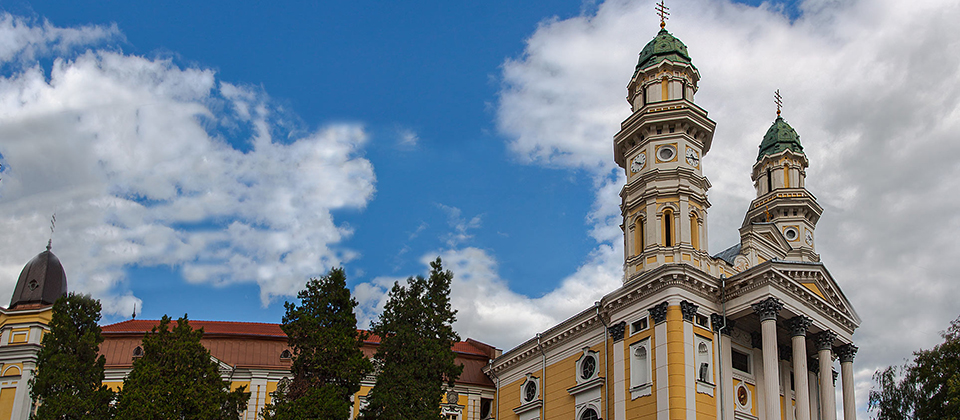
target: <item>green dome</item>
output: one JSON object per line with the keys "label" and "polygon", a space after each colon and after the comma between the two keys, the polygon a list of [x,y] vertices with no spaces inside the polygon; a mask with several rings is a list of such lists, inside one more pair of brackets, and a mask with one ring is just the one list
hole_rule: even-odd
{"label": "green dome", "polygon": [[778,115],[777,119],[764,135],[762,143],[759,147],[760,151],[757,160],[761,160],[765,155],[772,155],[788,149],[798,153],[803,153],[799,135],[783,118]]}
{"label": "green dome", "polygon": [[642,69],[659,63],[664,60],[668,60],[693,65],[684,43],[673,36],[665,29],[661,29],[654,39],[649,42],[642,50],[640,54],[637,66],[637,71]]}

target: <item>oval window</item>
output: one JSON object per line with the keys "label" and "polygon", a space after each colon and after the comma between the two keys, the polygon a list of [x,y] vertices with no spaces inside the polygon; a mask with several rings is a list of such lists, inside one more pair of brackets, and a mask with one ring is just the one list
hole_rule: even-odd
{"label": "oval window", "polygon": [[589,379],[593,377],[596,371],[596,359],[592,356],[586,356],[581,363],[580,367],[582,379]]}
{"label": "oval window", "polygon": [[524,397],[527,402],[533,401],[536,397],[537,393],[537,388],[536,383],[532,381],[528,381],[524,389]]}
{"label": "oval window", "polygon": [[665,145],[658,148],[657,155],[660,161],[665,162],[673,160],[676,155],[676,149],[671,145]]}

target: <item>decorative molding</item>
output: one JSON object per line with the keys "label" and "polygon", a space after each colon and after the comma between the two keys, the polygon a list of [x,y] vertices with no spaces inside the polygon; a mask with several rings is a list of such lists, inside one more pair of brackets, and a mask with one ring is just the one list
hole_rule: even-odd
{"label": "decorative molding", "polygon": [[625,336],[626,322],[622,321],[609,327],[608,330],[612,340],[615,342],[624,340],[624,334]]}
{"label": "decorative molding", "polygon": [[654,321],[654,324],[658,324],[664,322],[666,319],[667,312],[668,302],[665,301],[657,305],[656,305],[649,310],[651,316]]}
{"label": "decorative molding", "polygon": [[841,363],[852,363],[858,350],[858,347],[852,344],[846,344],[841,346],[834,349],[834,353],[838,355]]}
{"label": "decorative molding", "polygon": [[806,336],[807,333],[812,321],[811,319],[801,315],[799,315],[787,321],[787,327],[791,332],[791,336]]}
{"label": "decorative molding", "polygon": [[697,380],[696,383],[696,391],[699,393],[708,395],[712,397],[714,396],[715,385],[705,382]]}
{"label": "decorative molding", "polygon": [[697,314],[698,306],[690,302],[683,300],[680,304],[682,316],[684,321],[693,322],[693,317]]}
{"label": "decorative molding", "polygon": [[582,392],[599,387],[603,385],[605,380],[603,377],[595,377],[595,378],[575,386],[567,389],[567,392],[571,395],[575,395]]}
{"label": "decorative molding", "polygon": [[647,383],[645,384],[639,385],[630,389],[631,395],[631,400],[641,397],[646,396],[652,395],[652,383]]}
{"label": "decorative molding", "polygon": [[783,308],[784,304],[778,299],[771,296],[752,305],[753,311],[760,317],[761,321],[771,320],[776,321],[779,311]]}
{"label": "decorative molding", "polygon": [[722,327],[725,326],[724,318],[721,314],[714,313],[710,315],[711,325],[711,330],[715,332],[719,332]]}
{"label": "decorative molding", "polygon": [[816,344],[818,351],[827,350],[832,350],[833,346],[833,342],[837,339],[837,334],[831,331],[827,330],[828,331],[823,331],[814,336],[814,340]]}

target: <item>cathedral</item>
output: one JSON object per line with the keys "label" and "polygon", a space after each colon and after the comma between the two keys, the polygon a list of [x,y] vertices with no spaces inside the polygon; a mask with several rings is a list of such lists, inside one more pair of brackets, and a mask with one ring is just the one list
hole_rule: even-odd
{"label": "cathedral", "polygon": [[[861,321],[816,252],[816,226],[823,210],[804,183],[808,161],[797,133],[779,114],[759,143],[759,151],[750,175],[757,194],[743,218],[739,243],[711,256],[707,249],[709,180],[702,174],[702,159],[711,149],[715,124],[695,101],[700,75],[683,43],[666,30],[662,19],[660,31],[642,50],[626,93],[632,112],[613,139],[614,159],[628,179],[620,194],[625,249],[623,284],[590,307],[505,352],[471,339],[454,345],[458,363],[465,365],[464,374],[443,398],[442,411],[448,420],[558,420],[693,419],[836,420],[839,402],[845,420],[856,419],[853,362],[857,349],[851,337]],[[49,247],[24,267],[9,307],[0,311],[0,419],[28,419],[32,406],[27,385],[36,368],[36,357],[56,299],[66,293],[65,271]],[[203,341],[232,387],[245,386],[252,393],[244,418],[254,420],[280,382],[288,379],[291,353],[279,324],[192,321],[206,331]],[[141,352],[140,339],[156,324],[155,320],[131,320],[104,326],[101,353],[107,357],[106,384],[118,390]],[[353,400],[355,417],[375,379],[369,377]],[[363,349],[370,356],[379,344],[372,338]],[[836,401],[838,378],[842,399]]]}

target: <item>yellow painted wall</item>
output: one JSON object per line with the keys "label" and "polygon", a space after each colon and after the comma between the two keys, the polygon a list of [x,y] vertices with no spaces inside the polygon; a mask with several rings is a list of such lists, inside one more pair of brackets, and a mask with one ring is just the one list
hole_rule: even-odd
{"label": "yellow painted wall", "polygon": [[15,400],[16,392],[16,388],[9,387],[0,389],[0,420],[6,420],[12,418],[12,413],[13,405]]}
{"label": "yellow painted wall", "polygon": [[22,363],[10,363],[12,364],[7,364],[3,366],[3,371],[2,376],[18,376],[22,374]]}
{"label": "yellow painted wall", "polygon": [[[513,412],[513,409],[520,406],[520,389],[526,379],[522,378],[507,385],[502,386],[499,391],[499,412],[498,419],[514,419],[519,417]],[[542,372],[538,370],[532,373],[533,376],[540,377]]]}
{"label": "yellow painted wall", "polygon": [[361,388],[355,395],[353,406],[353,412],[355,416],[359,413],[360,407],[360,397],[368,395],[372,387],[366,386],[361,386]]}
{"label": "yellow painted wall", "polygon": [[46,325],[49,325],[52,318],[52,305],[49,309],[34,313],[7,313],[0,315],[0,326],[15,324],[38,323]]}
{"label": "yellow painted wall", "polygon": [[685,420],[686,397],[685,380],[683,321],[680,306],[676,306],[668,306],[666,321],[666,341],[668,361],[667,365],[669,396],[669,419],[674,420]]}
{"label": "yellow painted wall", "polygon": [[105,381],[101,384],[105,385],[111,390],[115,392],[119,392],[123,387],[123,382],[121,381],[113,381],[109,382]]}
{"label": "yellow painted wall", "polygon": [[819,288],[815,283],[800,283],[804,286],[822,298],[826,300],[825,296]]}
{"label": "yellow painted wall", "polygon": [[9,344],[18,344],[27,343],[29,336],[29,328],[15,328],[11,330],[8,341]]}
{"label": "yellow painted wall", "polygon": [[[268,381],[266,385],[266,395],[265,400],[266,404],[268,404],[272,402],[272,393],[273,393],[277,390],[278,382],[274,382]],[[247,388],[248,388],[249,391],[249,385]]]}

